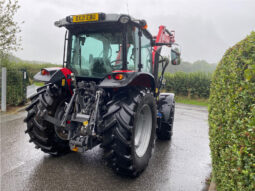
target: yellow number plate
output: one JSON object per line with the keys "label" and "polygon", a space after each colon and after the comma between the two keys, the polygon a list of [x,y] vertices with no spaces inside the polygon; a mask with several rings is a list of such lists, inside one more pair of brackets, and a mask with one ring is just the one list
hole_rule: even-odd
{"label": "yellow number plate", "polygon": [[73,22],[83,22],[94,21],[98,21],[99,19],[99,14],[97,13],[93,13],[95,14],[89,14],[77,15],[73,16]]}

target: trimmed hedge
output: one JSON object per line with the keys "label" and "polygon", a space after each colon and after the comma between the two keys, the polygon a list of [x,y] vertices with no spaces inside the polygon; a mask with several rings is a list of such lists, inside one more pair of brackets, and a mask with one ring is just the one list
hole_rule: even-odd
{"label": "trimmed hedge", "polygon": [[[48,67],[53,67],[57,65],[47,64],[38,64],[31,62],[20,61],[18,62],[14,61],[10,61],[7,59],[2,59],[1,62],[2,67],[6,67],[7,69],[7,105],[11,105],[14,106],[19,105],[25,102],[26,98],[24,92],[25,94],[25,89],[27,85],[33,83],[33,76],[43,68]],[[26,70],[27,74],[27,78],[24,82],[23,80],[23,70]]]}
{"label": "trimmed hedge", "polygon": [[209,122],[210,128],[209,132],[210,136],[210,145],[212,158],[213,172],[218,191],[225,190],[255,190],[255,32],[252,32],[248,37],[238,43],[227,51],[220,62],[213,76],[211,87],[211,93],[209,101]]}
{"label": "trimmed hedge", "polygon": [[8,105],[13,105],[11,106],[19,105],[26,102],[26,87],[28,83],[28,79],[24,80],[23,77],[23,70],[14,68],[10,69],[11,68],[7,68],[7,100],[6,100]]}
{"label": "trimmed hedge", "polygon": [[191,73],[178,72],[174,74],[166,73],[165,77],[166,81],[166,85],[165,88],[167,91],[174,92],[176,95],[187,96],[191,98],[208,98],[209,96],[211,79],[211,75],[212,74],[208,73],[199,72]]}

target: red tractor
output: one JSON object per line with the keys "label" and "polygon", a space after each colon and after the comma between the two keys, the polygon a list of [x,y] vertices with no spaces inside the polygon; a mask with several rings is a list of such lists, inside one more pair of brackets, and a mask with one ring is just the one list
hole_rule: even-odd
{"label": "red tractor", "polygon": [[38,88],[36,94],[31,97],[31,104],[26,108],[28,114],[24,121],[28,124],[26,132],[30,137],[30,141],[43,151],[52,155],[60,155],[71,151],[84,152],[98,145],[104,150],[104,158],[107,164],[112,167],[114,171],[120,174],[134,177],[139,175],[147,166],[151,155],[155,140],[155,134],[159,139],[170,140],[172,135],[175,108],[174,93],[159,93],[163,83],[164,71],[169,63],[169,59],[160,55],[162,47],[169,48],[167,53],[171,56],[171,63],[175,65],[180,64],[180,53],[178,48],[172,48],[175,44],[174,33],[167,30],[164,26],[160,26],[157,37],[153,37],[147,29],[146,21],[134,19],[130,15],[94,13],[94,14],[72,15],[55,22],[55,26],[67,28],[65,39],[63,68],[45,68],[33,77],[37,80],[45,82],[45,86]]}

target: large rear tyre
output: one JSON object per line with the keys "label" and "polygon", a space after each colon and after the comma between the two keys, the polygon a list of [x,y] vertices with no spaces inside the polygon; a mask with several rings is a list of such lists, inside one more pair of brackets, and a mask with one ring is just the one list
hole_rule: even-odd
{"label": "large rear tyre", "polygon": [[104,157],[107,162],[113,169],[117,173],[123,175],[134,177],[138,176],[147,166],[151,155],[154,144],[156,124],[156,106],[154,97],[150,91],[142,90],[134,92],[125,92],[116,96],[107,104],[108,108],[108,112],[104,116],[105,128],[103,134],[103,141],[101,145],[104,149]]}
{"label": "large rear tyre", "polygon": [[162,123],[158,125],[160,126],[156,129],[157,138],[161,140],[171,140],[173,133],[173,124],[174,120],[175,106],[175,102],[173,102],[172,107],[171,105],[169,120],[168,122],[160,122]]}
{"label": "large rear tyre", "polygon": [[64,154],[70,151],[68,141],[62,139],[56,134],[55,130],[54,125],[46,121],[41,117],[43,112],[47,112],[47,114],[53,117],[57,117],[56,111],[59,111],[61,107],[63,110],[63,101],[65,98],[61,93],[60,89],[56,86],[47,86],[38,90],[38,94],[31,98],[31,103],[26,109],[28,112],[27,116],[24,121],[27,123],[27,128],[25,132],[29,135],[30,139],[29,142],[33,142],[38,150],[40,148],[44,152],[53,155],[59,155]]}

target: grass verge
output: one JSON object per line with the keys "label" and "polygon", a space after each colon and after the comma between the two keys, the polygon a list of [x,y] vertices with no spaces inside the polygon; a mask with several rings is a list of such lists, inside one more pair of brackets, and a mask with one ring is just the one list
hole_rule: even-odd
{"label": "grass verge", "polygon": [[37,82],[36,80],[33,84],[40,87],[46,85],[42,82]]}
{"label": "grass verge", "polygon": [[208,107],[208,100],[206,99],[191,98],[180,96],[175,96],[175,101],[178,103],[188,104],[202,106]]}

